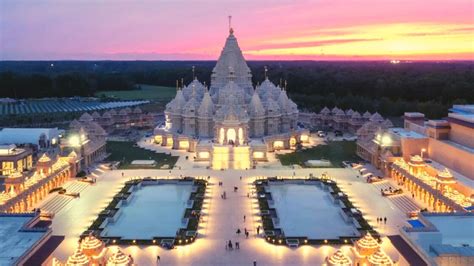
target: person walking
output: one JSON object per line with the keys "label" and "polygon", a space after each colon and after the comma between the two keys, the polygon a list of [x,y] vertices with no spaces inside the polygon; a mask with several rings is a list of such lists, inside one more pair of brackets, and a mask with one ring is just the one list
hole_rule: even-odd
{"label": "person walking", "polygon": [[257,261],[255,259],[253,262],[253,266],[257,266]]}
{"label": "person walking", "polygon": [[160,263],[161,258],[160,257],[158,254],[157,259],[157,264]]}
{"label": "person walking", "polygon": [[385,218],[384,216],[384,224],[386,224],[387,220],[386,216]]}
{"label": "person walking", "polygon": [[238,236],[239,234],[240,236],[241,231],[239,227],[236,232]]}
{"label": "person walking", "polygon": [[236,249],[240,249],[240,243],[239,242],[235,242]]}
{"label": "person walking", "polygon": [[245,223],[246,219],[246,215],[243,216],[243,220]]}
{"label": "person walking", "polygon": [[245,233],[247,240],[249,236],[249,232],[247,230]]}
{"label": "person walking", "polygon": [[260,226],[261,225],[257,226],[257,235],[259,235],[260,230]]}

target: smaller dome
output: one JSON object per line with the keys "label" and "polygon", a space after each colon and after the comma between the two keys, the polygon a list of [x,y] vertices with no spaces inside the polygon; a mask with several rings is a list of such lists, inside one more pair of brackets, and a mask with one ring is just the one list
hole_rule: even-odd
{"label": "smaller dome", "polygon": [[370,119],[372,115],[371,114],[371,113],[367,111],[361,116],[366,119]]}
{"label": "smaller dome", "polygon": [[345,114],[343,110],[339,109],[337,109],[334,114],[336,116],[345,116]]}
{"label": "smaller dome", "polygon": [[353,115],[354,111],[351,109],[350,109],[346,111],[345,114],[350,117]]}
{"label": "smaller dome", "polygon": [[420,155],[415,155],[410,158],[410,160],[409,164],[413,166],[423,166],[424,164],[424,162],[423,157],[422,159]]}
{"label": "smaller dome", "polygon": [[114,109],[112,109],[108,111],[111,116],[113,116],[117,115],[117,111]]}
{"label": "smaller dome", "polygon": [[38,160],[38,162],[43,163],[47,163],[51,161],[51,159],[45,152]]}
{"label": "smaller dome", "polygon": [[358,119],[362,118],[362,117],[359,112],[355,111],[355,113],[354,111],[351,117],[351,119]]}
{"label": "smaller dome", "polygon": [[374,253],[380,246],[379,244],[373,237],[370,233],[367,233],[365,236],[356,241],[356,247],[359,253],[364,254],[362,255],[370,254]]}
{"label": "smaller dome", "polygon": [[249,106],[249,112],[252,117],[261,117],[265,115],[265,110],[262,104],[259,96],[257,92],[255,91],[251,99]]}
{"label": "smaller dome", "polygon": [[91,234],[87,236],[81,241],[80,246],[83,253],[88,255],[89,256],[96,256],[100,254],[104,248],[105,246],[103,242]]}
{"label": "smaller dome", "polygon": [[82,252],[80,248],[77,248],[73,254],[67,259],[66,265],[69,266],[85,266],[89,265],[90,261],[88,257]]}
{"label": "smaller dome", "polygon": [[378,251],[368,257],[368,260],[371,265],[376,266],[391,266],[393,265],[393,261],[391,259],[385,252],[380,249]]}
{"label": "smaller dome", "polygon": [[137,107],[133,110],[134,115],[135,114],[141,114],[142,112],[141,108]]}
{"label": "smaller dome", "polygon": [[117,248],[117,250],[113,255],[109,257],[106,265],[109,266],[127,266],[132,265],[132,259],[128,256],[122,252],[120,248]]}
{"label": "smaller dome", "polygon": [[81,124],[78,120],[74,119],[74,121],[73,119],[69,125],[70,128],[77,128],[81,127]]}
{"label": "smaller dome", "polygon": [[332,114],[336,114],[340,109],[339,108],[338,109],[336,105],[331,111]]}
{"label": "smaller dome", "polygon": [[104,113],[103,112],[102,118],[105,119],[112,119],[112,117],[111,112],[107,111]]}
{"label": "smaller dome", "polygon": [[439,171],[438,170],[437,177],[436,175],[438,183],[449,184],[455,183],[455,179],[451,172],[450,172],[448,168],[443,169],[445,170]]}
{"label": "smaller dome", "polygon": [[340,250],[338,250],[330,256],[326,258],[326,262],[328,266],[351,266],[352,264],[352,263],[351,259],[347,256],[339,249]]}
{"label": "smaller dome", "polygon": [[320,112],[320,114],[324,115],[328,115],[332,112],[326,107],[324,107]]}
{"label": "smaller dome", "polygon": [[96,111],[92,113],[92,117],[95,119],[99,118],[102,116]]}
{"label": "smaller dome", "polygon": [[198,111],[198,115],[201,117],[212,117],[212,116],[214,112],[214,105],[208,91],[206,91],[199,107]]}
{"label": "smaller dome", "polygon": [[87,113],[83,113],[79,119],[80,122],[92,122],[94,118],[88,113],[86,112]]}
{"label": "smaller dome", "polygon": [[386,119],[383,123],[382,125],[386,128],[390,128],[394,126],[392,122],[388,119]]}
{"label": "smaller dome", "polygon": [[186,102],[182,92],[182,90],[178,90],[178,91],[173,102],[175,104],[172,107],[175,112],[179,112],[185,106]]}
{"label": "smaller dome", "polygon": [[384,122],[384,120],[382,116],[377,112],[375,113],[370,117],[370,121],[380,123]]}

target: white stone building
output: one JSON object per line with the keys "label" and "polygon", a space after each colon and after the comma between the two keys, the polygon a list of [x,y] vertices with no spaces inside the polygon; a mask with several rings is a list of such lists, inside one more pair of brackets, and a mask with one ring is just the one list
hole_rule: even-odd
{"label": "white stone building", "polygon": [[278,149],[288,149],[308,140],[309,132],[297,127],[298,112],[297,105],[288,97],[285,89],[275,85],[266,78],[259,86],[253,87],[252,82],[252,74],[243,56],[236,39],[231,29],[221,54],[212,72],[210,90],[195,78],[191,83],[178,89],[177,93],[174,99],[166,105],[165,116],[166,121],[164,126],[155,129],[155,142],[164,146],[196,152],[196,159],[210,161],[213,168],[218,169],[234,168],[247,169],[252,167],[254,161],[266,160],[266,152]]}

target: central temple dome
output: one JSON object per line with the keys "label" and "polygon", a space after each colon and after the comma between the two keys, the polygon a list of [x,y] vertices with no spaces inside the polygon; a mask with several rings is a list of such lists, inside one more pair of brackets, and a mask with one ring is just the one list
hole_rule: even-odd
{"label": "central temple dome", "polygon": [[247,65],[237,41],[237,40],[233,33],[233,30],[230,30],[229,36],[228,36],[224,47],[214,68],[213,69],[211,77],[211,87],[210,91],[211,95],[218,93],[219,89],[225,86],[228,82],[230,77],[234,76],[235,83],[244,90],[246,94],[252,95],[252,75],[250,69]]}

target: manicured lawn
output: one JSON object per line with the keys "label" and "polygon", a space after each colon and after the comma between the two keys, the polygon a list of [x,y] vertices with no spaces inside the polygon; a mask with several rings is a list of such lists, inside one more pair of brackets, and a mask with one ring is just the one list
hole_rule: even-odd
{"label": "manicured lawn", "polygon": [[101,91],[96,93],[96,97],[101,97],[99,96],[104,95],[108,97],[112,97],[124,100],[149,100],[159,102],[168,102],[175,96],[176,92],[176,88],[172,87],[156,86],[151,85],[139,84],[141,90],[117,91]]}
{"label": "manicured lawn", "polygon": [[335,141],[333,142],[329,142],[328,145],[320,145],[312,148],[291,153],[288,154],[278,155],[277,156],[283,165],[292,165],[296,164],[299,165],[304,166],[304,162],[308,160],[316,160],[325,159],[331,161],[333,167],[342,167],[342,161],[352,161],[359,160],[356,154],[356,145],[355,141]]}
{"label": "manicured lawn", "polygon": [[137,168],[130,163],[134,160],[155,160],[156,164],[155,168],[161,168],[162,166],[167,164],[171,169],[177,161],[179,157],[170,155],[163,153],[157,153],[137,147],[134,142],[130,142],[108,141],[106,145],[107,152],[111,154],[108,158],[109,161],[121,161],[119,168],[123,169],[130,168]]}

